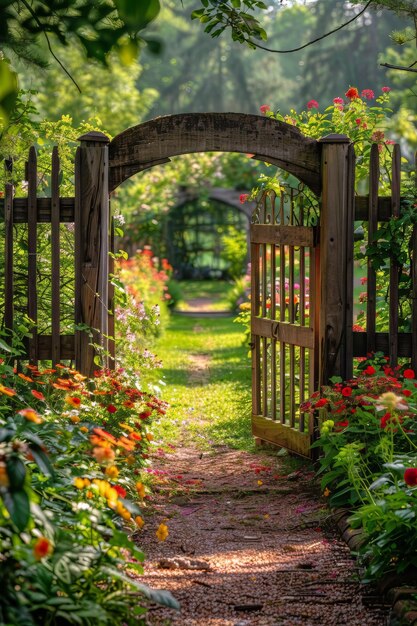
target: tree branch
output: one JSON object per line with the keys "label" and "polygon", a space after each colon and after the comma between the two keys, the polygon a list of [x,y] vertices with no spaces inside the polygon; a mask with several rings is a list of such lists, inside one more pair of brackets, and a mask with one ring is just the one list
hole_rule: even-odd
{"label": "tree branch", "polygon": [[[408,67],[404,66],[399,66],[387,63],[381,63],[380,65],[387,68],[392,69],[411,72],[417,73],[417,69],[415,69],[411,66]],[[414,65],[415,63],[411,64]]]}
{"label": "tree branch", "polygon": [[81,89],[76,81],[57,56],[54,52],[51,45],[49,37],[46,31],[44,25],[40,21],[31,7],[26,0],[21,0],[22,4],[26,7],[38,25],[45,38],[47,42],[48,48],[52,56],[60,66],[74,84],[81,94]]}
{"label": "tree branch", "polygon": [[258,44],[252,40],[247,40],[247,42],[256,47],[263,50],[274,53],[283,54],[296,52],[302,50],[307,47],[339,31],[347,26],[353,22],[361,16],[368,8],[371,4],[373,0],[369,0],[366,4],[364,8],[351,19],[332,30],[296,48],[286,50],[282,50],[272,49]]}

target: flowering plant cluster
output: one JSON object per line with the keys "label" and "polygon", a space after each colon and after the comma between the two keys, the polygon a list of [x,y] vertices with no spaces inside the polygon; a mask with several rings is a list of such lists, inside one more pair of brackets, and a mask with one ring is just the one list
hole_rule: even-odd
{"label": "flowering plant cluster", "polygon": [[[32,364],[17,373],[3,360],[0,365],[0,551],[2,555],[0,613],[5,624],[47,624],[62,623],[88,625],[94,620],[99,624],[119,623],[140,624],[145,610],[144,597],[173,606],[178,606],[170,594],[153,591],[136,579],[142,570],[143,554],[129,536],[140,530],[145,523],[143,513],[147,498],[146,487],[140,480],[140,468],[146,463],[147,451],[152,439],[150,424],[153,418],[164,413],[165,405],[159,400],[141,391],[125,372],[98,371],[91,381],[64,365],[42,370]],[[163,522],[156,530],[158,539],[165,539],[169,530]],[[124,569],[127,559],[131,576]]]}
{"label": "flowering plant cluster", "polygon": [[155,338],[159,336],[168,316],[168,306],[175,303],[175,299],[171,296],[169,288],[172,272],[172,268],[166,259],[159,260],[149,247],[139,250],[133,258],[129,259],[124,258],[119,259],[117,276],[112,277],[115,288],[116,300],[115,314],[116,320],[116,335],[118,360],[124,367],[136,369],[151,369],[160,366],[160,362],[150,349]]}
{"label": "flowering plant cluster", "polygon": [[314,394],[302,407],[305,411],[317,411],[320,417],[320,436],[315,445],[322,449],[319,473],[322,477],[321,484],[331,506],[353,508],[352,525],[363,528],[364,542],[361,552],[369,579],[377,578],[389,572],[401,573],[411,566],[417,566],[417,533],[415,527],[417,512],[417,432],[416,422],[417,408],[417,384],[415,372],[409,367],[399,366],[392,369],[382,354],[378,353],[370,359],[362,362],[357,377],[347,381],[334,379],[333,384]]}

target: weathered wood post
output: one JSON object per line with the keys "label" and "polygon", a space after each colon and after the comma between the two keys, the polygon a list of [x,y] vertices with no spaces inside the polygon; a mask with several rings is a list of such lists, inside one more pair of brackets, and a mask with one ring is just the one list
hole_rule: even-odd
{"label": "weathered wood post", "polygon": [[352,377],[352,334],[353,312],[353,251],[355,158],[353,146],[347,135],[330,134],[320,140],[322,147],[322,197],[320,227],[320,277],[319,356],[320,366],[319,379],[320,385],[326,384],[331,376],[339,375],[344,379]]}
{"label": "weathered wood post", "polygon": [[109,138],[101,132],[90,132],[78,138],[81,144],[76,153],[75,177],[75,323],[85,329],[77,329],[75,335],[75,351],[76,369],[89,376],[97,366],[94,361],[95,356],[102,351],[104,358],[104,365],[107,366],[108,337],[109,268],[109,249],[110,217],[108,184],[109,162],[108,148]]}

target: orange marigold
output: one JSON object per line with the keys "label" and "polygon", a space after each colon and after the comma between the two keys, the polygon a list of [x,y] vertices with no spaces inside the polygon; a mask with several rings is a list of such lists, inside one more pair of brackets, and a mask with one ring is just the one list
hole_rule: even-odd
{"label": "orange marigold", "polygon": [[111,448],[101,447],[95,447],[93,450],[93,455],[98,462],[101,463],[109,463],[113,462],[115,458],[115,454],[113,450]]}
{"label": "orange marigold", "polygon": [[45,557],[52,553],[53,549],[52,543],[45,537],[41,536],[36,541],[33,548],[33,552],[36,559],[40,560]]}

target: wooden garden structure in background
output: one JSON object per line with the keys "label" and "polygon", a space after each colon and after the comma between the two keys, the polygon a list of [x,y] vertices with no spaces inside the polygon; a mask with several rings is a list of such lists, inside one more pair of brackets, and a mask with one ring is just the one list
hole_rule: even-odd
{"label": "wooden garden structure in background", "polygon": [[[109,279],[111,273],[113,241],[109,200],[110,193],[129,177],[180,154],[210,151],[250,153],[256,159],[278,166],[296,177],[314,193],[320,205],[320,220],[313,223],[296,193],[291,191],[289,197],[265,195],[253,216],[251,228],[252,290],[252,428],[255,437],[287,447],[300,454],[310,457],[316,426],[312,418],[305,420],[298,406],[333,375],[349,378],[352,374],[353,359],[374,350],[381,350],[389,355],[392,364],[396,364],[398,357],[409,357],[414,368],[417,364],[416,333],[398,334],[398,268],[392,264],[389,289],[390,311],[389,333],[376,333],[376,294],[375,274],[369,265],[366,333],[353,332],[353,237],[355,220],[368,220],[371,239],[379,221],[386,220],[400,211],[400,159],[398,146],[394,150],[391,198],[378,197],[378,146],[372,150],[369,197],[354,197],[354,149],[348,138],[341,135],[330,135],[318,141],[305,137],[294,127],[270,118],[251,115],[210,113],[175,115],[150,121],[126,130],[111,141],[101,133],[90,133],[80,138],[75,164],[75,198],[62,198],[59,192],[59,157],[55,149],[52,156],[51,198],[37,198],[37,170],[35,149],[30,150],[27,172],[28,198],[14,198],[12,184],[7,185],[0,207],[5,223],[5,284],[4,328],[11,331],[14,325],[13,252],[14,228],[17,223],[27,223],[27,313],[34,323],[34,332],[27,344],[27,358],[33,363],[41,359],[53,361],[71,360],[82,373],[90,374],[96,366],[94,360],[97,350],[104,355],[104,365],[112,366],[114,354],[113,294]],[[74,227],[74,320],[76,331],[72,334],[62,334],[60,323],[60,223],[72,223]],[[51,335],[41,335],[37,328],[38,300],[37,277],[38,223],[51,223]],[[413,283],[412,328],[417,328],[417,288],[416,269],[413,261],[411,270]],[[412,241],[412,260],[417,256],[415,232]]]}

